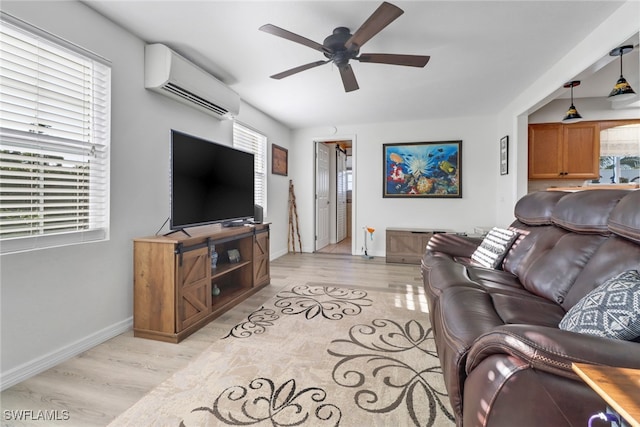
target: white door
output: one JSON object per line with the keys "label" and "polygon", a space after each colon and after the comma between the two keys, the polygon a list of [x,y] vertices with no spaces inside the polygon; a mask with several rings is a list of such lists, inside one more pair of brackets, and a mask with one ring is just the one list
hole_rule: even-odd
{"label": "white door", "polygon": [[336,186],[336,202],[336,229],[337,242],[339,242],[346,238],[347,232],[347,220],[346,216],[347,212],[347,187],[346,164],[346,153],[340,150],[336,150],[336,175],[337,179]]}
{"label": "white door", "polygon": [[316,241],[315,250],[321,249],[329,244],[329,229],[330,213],[329,209],[330,203],[329,197],[330,197],[329,191],[330,177],[329,173],[330,167],[330,148],[325,144],[320,142],[316,142]]}

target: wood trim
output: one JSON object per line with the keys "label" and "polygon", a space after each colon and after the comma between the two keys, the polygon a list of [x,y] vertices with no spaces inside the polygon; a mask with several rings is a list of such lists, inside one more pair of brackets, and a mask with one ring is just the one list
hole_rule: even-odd
{"label": "wood trim", "polygon": [[640,370],[627,368],[597,365],[591,365],[583,363],[572,363],[572,369],[583,380],[619,414],[623,416],[628,423],[633,427],[640,427],[640,402],[636,399],[640,393]]}
{"label": "wood trim", "polygon": [[630,119],[626,120],[615,120],[599,121],[600,131],[608,129],[614,127],[627,125],[634,124],[640,124],[640,119]]}

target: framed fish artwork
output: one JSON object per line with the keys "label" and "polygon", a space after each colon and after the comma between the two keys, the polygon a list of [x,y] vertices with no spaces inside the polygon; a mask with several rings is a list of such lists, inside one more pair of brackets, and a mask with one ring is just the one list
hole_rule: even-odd
{"label": "framed fish artwork", "polygon": [[383,197],[388,198],[462,198],[462,140],[454,141],[400,143],[383,144]]}

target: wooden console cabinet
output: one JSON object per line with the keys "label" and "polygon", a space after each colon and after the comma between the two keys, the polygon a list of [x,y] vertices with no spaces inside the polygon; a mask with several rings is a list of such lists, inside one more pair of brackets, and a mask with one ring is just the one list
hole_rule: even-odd
{"label": "wooden console cabinet", "polygon": [[438,233],[453,232],[450,230],[436,230],[420,229],[398,228],[386,228],[386,263],[420,264],[425,251],[426,245],[433,234]]}
{"label": "wooden console cabinet", "polygon": [[[176,343],[180,341],[237,304],[270,282],[269,253],[269,224],[262,224],[253,226],[223,228],[219,225],[206,226],[189,229],[190,237],[180,231],[170,235],[134,239],[134,336]],[[239,262],[229,262],[228,250],[236,249],[240,255]],[[218,254],[217,265],[212,269],[211,258],[213,250]],[[214,286],[220,290],[218,296],[211,293]]]}

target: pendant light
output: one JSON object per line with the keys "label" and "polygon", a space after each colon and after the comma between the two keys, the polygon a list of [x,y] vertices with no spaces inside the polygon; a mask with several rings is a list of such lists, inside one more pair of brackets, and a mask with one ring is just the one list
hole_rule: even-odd
{"label": "pendant light", "polygon": [[583,117],[578,113],[578,112],[574,105],[573,98],[573,87],[580,85],[581,81],[572,81],[567,83],[562,87],[567,88],[571,88],[571,104],[565,115],[563,119],[564,122],[577,121]]}
{"label": "pendant light", "polygon": [[633,45],[626,45],[614,49],[610,51],[610,56],[620,56],[620,77],[617,81],[613,89],[608,96],[609,100],[613,101],[630,99],[635,96],[635,92],[623,76],[622,63],[622,56],[627,53],[631,52],[633,49]]}

